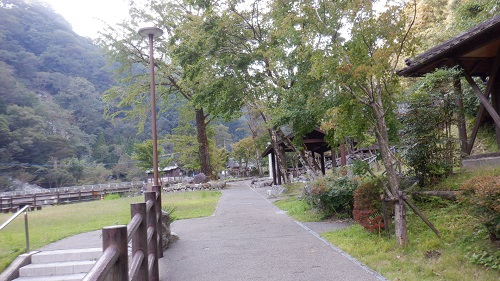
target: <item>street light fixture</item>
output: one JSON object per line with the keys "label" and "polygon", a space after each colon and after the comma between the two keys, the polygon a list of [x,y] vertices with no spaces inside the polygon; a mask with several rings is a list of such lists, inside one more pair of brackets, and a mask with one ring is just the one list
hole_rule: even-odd
{"label": "street light fixture", "polygon": [[150,55],[149,53],[150,75],[151,104],[152,120],[152,129],[153,151],[153,186],[159,186],[158,175],[158,160],[157,139],[156,116],[156,106],[155,83],[154,69],[153,42],[153,38],[161,36],[163,34],[163,30],[159,28],[155,27],[147,27],[139,29],[138,34],[145,38],[149,38],[149,47]]}

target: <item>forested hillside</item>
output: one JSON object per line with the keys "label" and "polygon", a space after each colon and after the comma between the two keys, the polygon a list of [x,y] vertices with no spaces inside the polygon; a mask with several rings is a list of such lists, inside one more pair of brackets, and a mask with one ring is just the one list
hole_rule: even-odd
{"label": "forested hillside", "polygon": [[[146,138],[137,135],[137,131],[132,124],[121,123],[116,119],[114,125],[103,117],[104,104],[100,98],[101,94],[112,86],[112,76],[106,68],[106,62],[100,48],[89,39],[80,36],[73,32],[69,23],[45,4],[34,1],[10,0],[0,0],[0,191],[14,188],[12,178],[49,187],[101,181],[111,173],[105,170],[113,168],[119,161],[126,164],[131,162],[128,155],[133,147],[133,142]],[[119,168],[115,168],[115,174],[124,174]]]}

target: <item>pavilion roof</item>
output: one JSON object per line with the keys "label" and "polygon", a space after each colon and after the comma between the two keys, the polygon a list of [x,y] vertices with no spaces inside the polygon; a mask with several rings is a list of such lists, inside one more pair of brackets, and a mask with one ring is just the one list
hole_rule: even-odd
{"label": "pavilion roof", "polygon": [[[314,129],[314,130],[307,134],[303,139],[304,145],[306,146],[307,150],[318,153],[323,153],[331,149],[328,143],[324,140],[325,134],[322,130],[318,129]],[[274,151],[273,145],[269,145],[266,149],[262,154],[262,158]],[[277,143],[284,148],[286,152],[294,151],[285,144],[283,140],[281,140]],[[295,136],[294,134],[287,135],[292,141]]]}
{"label": "pavilion roof", "polygon": [[407,67],[397,71],[398,75],[409,77],[418,77],[428,73],[432,72],[438,68],[446,67],[451,68],[460,63],[471,76],[485,77],[489,76],[489,73],[500,46],[500,14],[491,19],[476,26],[465,32],[442,43],[428,50],[413,58],[405,60]]}

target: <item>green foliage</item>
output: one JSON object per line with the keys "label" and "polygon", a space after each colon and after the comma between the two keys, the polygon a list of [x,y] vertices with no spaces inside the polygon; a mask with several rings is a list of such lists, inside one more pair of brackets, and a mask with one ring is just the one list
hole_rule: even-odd
{"label": "green foliage", "polygon": [[304,193],[306,201],[314,207],[323,212],[326,216],[330,216],[334,214],[351,217],[352,216],[353,202],[353,193],[357,186],[357,183],[353,180],[347,177],[324,177],[313,182],[305,188]]}
{"label": "green foliage", "polygon": [[444,178],[451,174],[453,168],[457,163],[458,150],[457,141],[452,133],[451,126],[456,123],[454,117],[457,113],[459,109],[455,107],[455,101],[458,93],[453,91],[453,84],[455,77],[459,76],[459,71],[453,69],[449,70],[439,70],[433,73],[427,75],[414,84],[410,90],[412,93],[408,100],[407,110],[401,118],[404,125],[404,139],[408,149],[405,157],[409,166],[418,179],[421,186],[427,185],[437,182],[440,178]]}
{"label": "green foliage", "polygon": [[5,192],[10,191],[15,189],[14,182],[13,184],[12,179],[9,178],[4,176],[0,176],[0,192]]}
{"label": "green foliage", "polygon": [[370,164],[366,161],[356,159],[356,160],[353,161],[353,165],[352,170],[353,168],[353,174],[356,175],[362,176],[368,173],[370,169]]}
{"label": "green foliage", "polygon": [[214,146],[216,145],[210,145],[210,153],[211,155],[210,160],[210,164],[212,168],[212,172],[214,176],[220,174],[218,173],[226,169],[229,158],[229,152],[224,148],[218,148]]}
{"label": "green foliage", "polygon": [[[153,141],[151,140],[147,140],[142,143],[136,143],[134,146],[134,154],[132,155],[132,159],[138,161],[137,165],[145,170],[152,170],[153,168]],[[159,146],[157,148],[158,155],[161,155],[163,153],[163,149]],[[162,166],[160,162],[159,164],[158,162],[159,168]]]}
{"label": "green foliage", "polygon": [[104,200],[115,200],[120,198],[121,197],[120,194],[116,193],[112,194],[107,194],[104,196]]}
{"label": "green foliage", "polygon": [[463,31],[469,29],[474,26],[489,19],[498,14],[500,10],[500,4],[498,0],[465,0],[463,1],[457,1],[453,2],[454,26],[459,31]]}
{"label": "green foliage", "polygon": [[466,256],[473,263],[484,266],[488,268],[491,268],[495,270],[500,270],[500,251],[497,251],[492,253],[488,251],[482,251],[484,252],[476,253],[472,253]]}
{"label": "green foliage", "polygon": [[500,240],[500,176],[481,176],[479,177],[472,178],[462,184],[460,189],[462,192],[460,198],[461,201],[471,205],[474,212],[478,216],[489,232],[490,237],[493,242]]}
{"label": "green foliage", "polygon": [[[171,221],[172,222],[176,220],[178,220],[175,213],[176,211],[176,206],[169,206],[163,205],[161,210],[169,214]],[[206,198],[206,194],[205,197],[201,197],[204,198]]]}
{"label": "green foliage", "polygon": [[313,209],[311,205],[307,201],[299,199],[296,196],[276,201],[274,204],[281,209],[287,212],[288,215],[299,221],[304,222],[313,222],[320,221],[326,216],[317,210]]}
{"label": "green foliage", "polygon": [[[486,264],[498,264],[498,246],[492,245],[484,228],[474,215],[470,213],[468,208],[464,208],[462,204],[451,204],[446,207],[437,208],[424,203],[417,206],[432,222],[442,234],[442,238],[438,238],[418,216],[411,211],[407,212],[408,220],[408,231],[411,242],[407,247],[403,248],[394,247],[394,241],[392,237],[388,238],[382,233],[370,233],[360,226],[355,225],[347,229],[322,234],[326,239],[390,280],[406,280],[410,281],[431,280],[498,280],[498,271]],[[479,267],[474,260],[482,260],[486,263]]]}
{"label": "green foliage", "polygon": [[[111,77],[105,67],[105,61],[100,49],[89,39],[76,35],[69,24],[46,5],[37,1],[23,1],[3,0],[0,9],[0,85],[0,158],[2,173],[11,177],[48,187],[64,185],[72,185],[88,180],[82,178],[82,171],[96,162],[104,164],[107,168],[111,168],[125,151],[119,151],[120,143],[136,139],[141,140],[145,136],[135,136],[132,126],[125,123],[120,119],[115,120],[116,127],[103,118],[104,105],[99,94],[112,85]],[[102,134],[105,143],[95,143]],[[29,173],[32,177],[24,177]]]}

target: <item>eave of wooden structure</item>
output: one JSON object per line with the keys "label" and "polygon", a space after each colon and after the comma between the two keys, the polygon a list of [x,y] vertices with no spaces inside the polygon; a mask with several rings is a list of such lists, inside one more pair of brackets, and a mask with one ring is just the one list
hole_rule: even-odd
{"label": "eave of wooden structure", "polygon": [[[316,153],[323,153],[332,149],[330,147],[324,140],[325,134],[321,129],[315,129],[309,133],[303,138],[303,142],[307,150]],[[294,150],[287,146],[283,140],[278,142],[278,145],[282,146],[285,152],[291,152]],[[263,158],[274,151],[272,144],[266,148],[266,150],[261,154]],[[292,140],[294,139],[294,135],[290,133],[287,137]]]}
{"label": "eave of wooden structure", "polygon": [[[324,140],[325,134],[321,129],[315,129],[304,136],[303,140],[302,140],[306,149],[314,154],[316,153],[320,155],[320,164],[323,175],[326,171],[324,157],[324,153],[331,150],[329,144]],[[275,151],[273,145],[269,145],[266,149],[262,154],[262,157],[265,157],[271,154],[271,166],[274,184],[281,184],[281,177],[279,169],[277,167]],[[284,152],[292,152],[294,151],[291,147],[287,146],[283,140],[280,140],[277,144],[282,147]],[[292,140],[295,137],[294,134],[289,134],[287,137]],[[345,152],[344,157],[345,159]]]}
{"label": "eave of wooden structure", "polygon": [[[463,75],[478,97],[481,103],[470,138],[464,147],[463,152],[467,154],[471,153],[480,123],[486,113],[488,113],[496,124],[497,142],[500,149],[500,79],[498,79],[500,67],[500,14],[493,18],[441,44],[430,49],[414,58],[406,60],[407,67],[397,71],[398,75],[409,77],[419,77],[434,71],[439,68],[451,68],[457,66],[463,69]],[[480,77],[483,81],[487,81],[486,89],[483,93],[472,77]]]}

